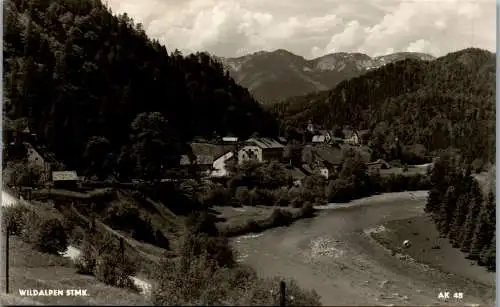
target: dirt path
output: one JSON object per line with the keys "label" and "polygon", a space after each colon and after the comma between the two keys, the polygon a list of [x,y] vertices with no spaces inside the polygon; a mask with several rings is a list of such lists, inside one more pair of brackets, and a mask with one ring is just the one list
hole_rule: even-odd
{"label": "dirt path", "polygon": [[[494,288],[478,283],[467,281],[462,277],[430,269],[417,263],[399,260],[368,236],[364,230],[386,222],[421,215],[426,201],[426,193],[422,191],[410,193],[395,193],[380,195],[360,200],[351,204],[324,207],[317,218],[295,222],[291,227],[272,229],[259,236],[250,236],[235,238],[234,244],[240,255],[240,259],[256,268],[260,274],[267,276],[281,275],[295,278],[304,287],[316,290],[321,296],[324,305],[378,305],[382,306],[395,305],[466,305],[477,302],[483,306],[492,306],[494,299]],[[444,301],[437,298],[441,291],[464,292],[464,299],[460,301]]]}

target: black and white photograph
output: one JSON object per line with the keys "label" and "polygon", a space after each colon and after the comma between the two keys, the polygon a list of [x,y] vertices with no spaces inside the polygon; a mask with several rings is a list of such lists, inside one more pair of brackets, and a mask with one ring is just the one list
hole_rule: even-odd
{"label": "black and white photograph", "polygon": [[496,59],[497,6],[494,0],[59,0],[3,0],[2,170],[0,276],[0,305],[232,306],[496,306]]}

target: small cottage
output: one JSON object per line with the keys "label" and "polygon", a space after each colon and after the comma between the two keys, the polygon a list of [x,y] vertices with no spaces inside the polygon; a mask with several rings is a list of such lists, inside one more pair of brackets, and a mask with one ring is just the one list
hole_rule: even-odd
{"label": "small cottage", "polygon": [[78,176],[76,171],[53,171],[52,174],[52,180],[54,188],[61,189],[73,189],[77,188],[78,184],[80,178]]}

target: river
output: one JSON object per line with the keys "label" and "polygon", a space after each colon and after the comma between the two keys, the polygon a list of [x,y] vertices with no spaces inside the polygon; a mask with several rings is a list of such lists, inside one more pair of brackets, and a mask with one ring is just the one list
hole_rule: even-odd
{"label": "river", "polygon": [[390,193],[359,200],[347,205],[332,205],[321,208],[317,217],[298,221],[289,227],[276,228],[257,235],[242,236],[234,239],[233,243],[241,261],[250,264],[263,276],[282,276],[295,278],[302,287],[316,290],[321,297],[323,305],[376,305],[387,306],[445,304],[437,298],[440,291],[465,291],[466,296],[460,305],[470,305],[474,303],[489,304],[487,299],[470,290],[471,285],[459,277],[428,269],[417,263],[408,263],[395,258],[366,234],[365,230],[391,220],[408,218],[422,214],[426,201],[427,191]]}

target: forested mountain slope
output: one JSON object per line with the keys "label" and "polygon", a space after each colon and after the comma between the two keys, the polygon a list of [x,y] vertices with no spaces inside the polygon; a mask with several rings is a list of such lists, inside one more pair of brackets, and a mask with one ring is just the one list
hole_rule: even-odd
{"label": "forested mountain slope", "polygon": [[403,145],[423,145],[427,151],[431,152],[451,147],[458,148],[469,158],[494,159],[495,127],[495,55],[485,50],[470,48],[446,55],[433,61],[407,60],[389,64],[359,77],[342,82],[332,90],[293,98],[273,107],[273,111],[286,121],[289,126],[302,127],[310,120],[315,124],[328,128],[336,126],[349,125],[355,128],[372,130],[370,140],[374,149],[387,156],[396,139]]}
{"label": "forested mountain slope", "polygon": [[[176,163],[178,154],[184,150],[182,144],[195,136],[232,135],[244,137],[256,132],[269,135],[275,133],[275,122],[250,95],[247,90],[236,84],[219,63],[206,54],[183,56],[178,52],[170,52],[157,41],[148,38],[141,25],[133,22],[127,15],[113,16],[109,8],[97,0],[28,1],[12,0],[4,3],[5,32],[4,37],[4,115],[12,119],[27,118],[40,139],[68,165],[80,170],[88,167],[83,156],[94,155],[92,162],[100,164],[94,167],[120,168],[127,171],[139,165],[139,174],[153,161],[158,165],[172,165]],[[106,150],[94,150],[88,146]]]}

